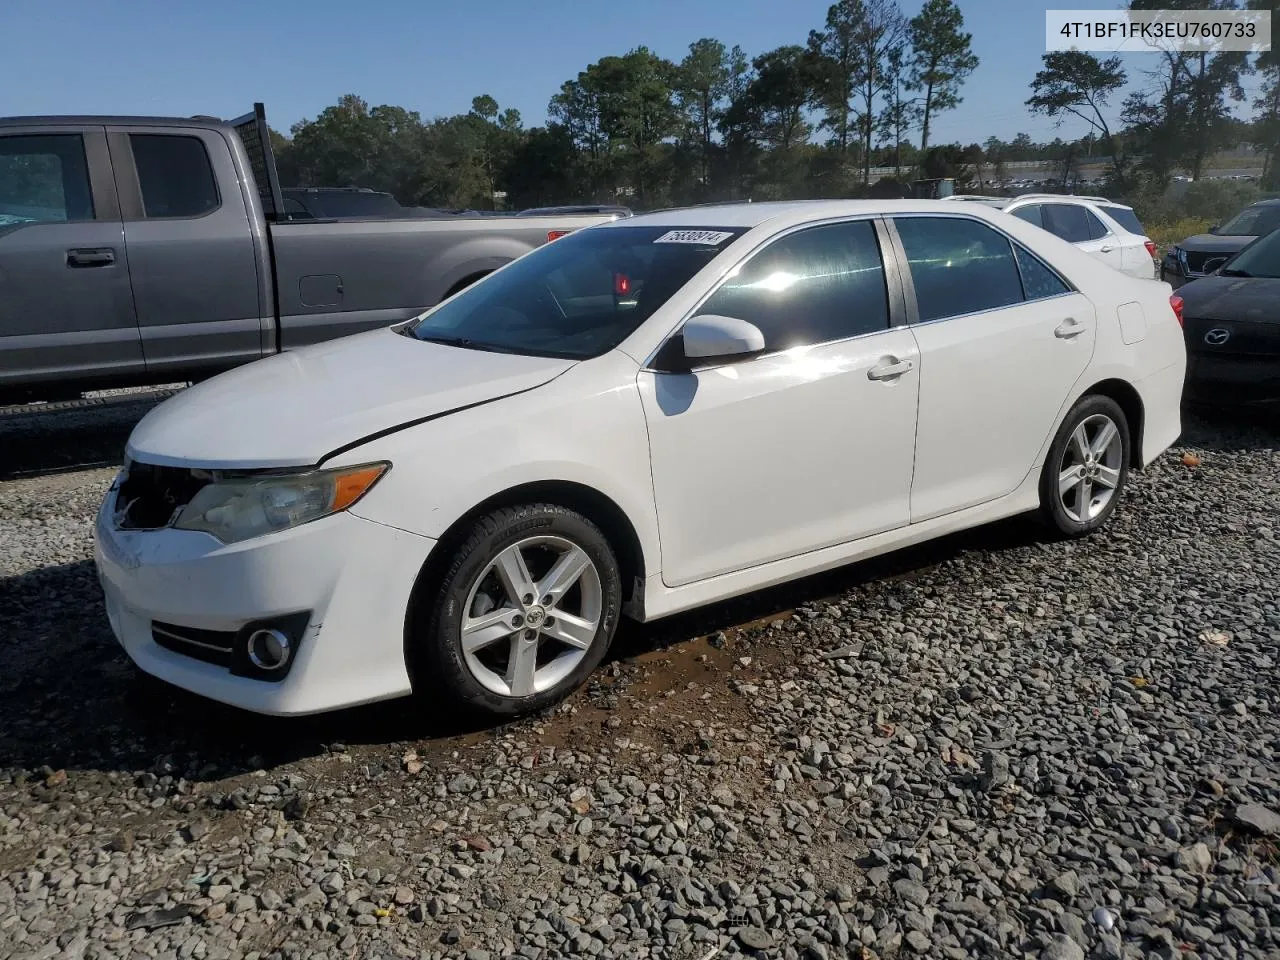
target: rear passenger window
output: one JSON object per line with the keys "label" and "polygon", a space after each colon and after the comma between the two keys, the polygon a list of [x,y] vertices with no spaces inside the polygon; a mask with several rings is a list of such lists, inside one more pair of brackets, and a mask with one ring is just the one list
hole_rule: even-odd
{"label": "rear passenger window", "polygon": [[775,241],[745,263],[737,275],[729,278],[705,303],[697,313],[730,316],[753,323],[763,332],[768,352],[836,340],[887,329],[890,323],[884,269],[874,227],[870,221],[853,221],[805,229]]}
{"label": "rear passenger window", "polygon": [[1040,205],[1033,204],[1022,207],[1010,211],[1013,216],[1020,218],[1038,227],[1044,228]]}
{"label": "rear passenger window", "polygon": [[1022,282],[1025,300],[1035,300],[1069,293],[1070,289],[1058,276],[1036,257],[1018,244],[1014,244],[1014,251]]}
{"label": "rear passenger window", "polygon": [[1083,211],[1087,219],[1089,235],[1089,240],[1097,240],[1107,236],[1110,232],[1106,225],[1091,211],[1084,209]]}
{"label": "rear passenger window", "polygon": [[203,142],[197,137],[176,135],[129,134],[146,218],[187,218],[201,216],[219,208],[219,195],[208,155]]}
{"label": "rear passenger window", "polygon": [[1085,242],[1092,239],[1089,221],[1091,215],[1082,207],[1076,205],[1055,203],[1043,205],[1044,228],[1070,243]]}
{"label": "rear passenger window", "polygon": [[1107,206],[1102,209],[1125,230],[1138,236],[1145,236],[1146,232],[1139,219],[1131,208],[1114,206]]}
{"label": "rear passenger window", "polygon": [[1021,302],[1023,298],[1022,282],[1010,242],[1004,235],[977,221],[961,218],[923,217],[902,217],[894,221],[908,260],[921,322],[995,309]]}
{"label": "rear passenger window", "polygon": [[82,136],[74,134],[0,136],[0,226],[30,223],[94,220],[95,215]]}

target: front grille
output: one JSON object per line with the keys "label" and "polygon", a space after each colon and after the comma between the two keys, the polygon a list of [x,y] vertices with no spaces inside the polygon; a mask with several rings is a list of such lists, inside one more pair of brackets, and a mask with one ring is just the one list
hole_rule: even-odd
{"label": "front grille", "polygon": [[1226,256],[1226,254],[1220,253],[1204,252],[1184,251],[1183,254],[1184,263],[1187,270],[1188,274],[1203,274],[1205,263],[1209,260]]}
{"label": "front grille", "polygon": [[178,510],[188,504],[198,491],[210,481],[187,468],[160,466],[135,462],[130,464],[118,491],[115,505],[117,524],[123,529],[155,529],[168,525]]}
{"label": "front grille", "polygon": [[153,620],[152,627],[152,636],[157,645],[174,652],[217,665],[231,667],[233,645],[238,633],[234,631],[216,631],[176,625]]}

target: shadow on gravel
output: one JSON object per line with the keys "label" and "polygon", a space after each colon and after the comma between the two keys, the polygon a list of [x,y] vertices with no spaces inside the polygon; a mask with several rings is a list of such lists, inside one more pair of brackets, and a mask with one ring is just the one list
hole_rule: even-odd
{"label": "shadow on gravel", "polygon": [[1280,413],[1271,414],[1247,408],[1234,408],[1197,406],[1183,409],[1183,429],[1177,443],[1222,452],[1280,449]]}
{"label": "shadow on gravel", "polygon": [[[151,768],[162,759],[174,764],[192,780],[212,780],[323,754],[334,745],[385,745],[406,741],[433,740],[440,749],[452,748],[454,738],[496,736],[506,728],[478,724],[407,699],[304,718],[263,718],[192,695],[145,676],[126,659],[109,631],[93,564],[86,560],[0,580],[0,663],[0,766],[130,772]],[[610,658],[626,659],[787,611],[799,605],[837,595],[872,580],[903,579],[967,551],[1012,549],[1038,542],[1040,528],[1025,519],[1013,519],[650,624],[623,621]]]}
{"label": "shadow on gravel", "polygon": [[43,476],[95,467],[115,466],[122,462],[124,448],[130,433],[139,420],[160,401],[154,397],[137,401],[115,401],[101,406],[53,412],[28,412],[0,417],[0,481]]}

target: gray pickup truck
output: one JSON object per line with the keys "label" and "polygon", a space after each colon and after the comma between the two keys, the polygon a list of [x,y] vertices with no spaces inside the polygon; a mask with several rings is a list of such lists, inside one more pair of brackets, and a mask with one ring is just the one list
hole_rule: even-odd
{"label": "gray pickup truck", "polygon": [[235,120],[80,116],[0,118],[0,402],[73,397],[88,389],[195,381],[269,354],[407,319],[478,278],[560,234],[617,218],[618,212],[530,217],[463,215],[318,218],[279,184],[263,107],[258,103],[252,112]]}

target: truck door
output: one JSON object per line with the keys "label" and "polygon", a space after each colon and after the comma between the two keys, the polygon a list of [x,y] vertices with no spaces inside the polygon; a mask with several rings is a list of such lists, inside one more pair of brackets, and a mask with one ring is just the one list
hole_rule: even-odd
{"label": "truck door", "polygon": [[274,330],[270,307],[262,303],[255,241],[239,177],[221,130],[213,127],[108,126],[108,138],[114,162],[142,346],[149,378],[172,375],[176,381],[208,374],[263,356],[264,332]]}
{"label": "truck door", "polygon": [[0,388],[38,386],[42,397],[58,386],[74,392],[80,382],[142,374],[144,362],[131,292],[125,241],[103,126],[37,125],[0,127]]}

